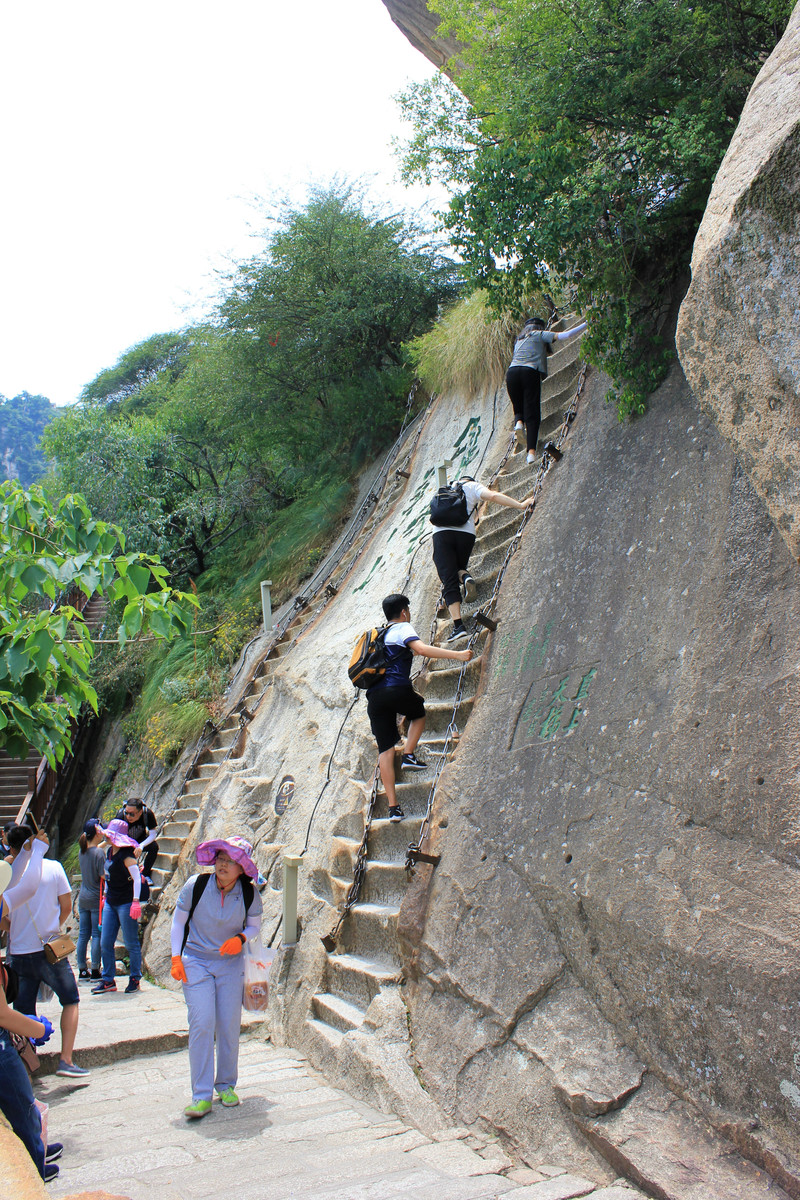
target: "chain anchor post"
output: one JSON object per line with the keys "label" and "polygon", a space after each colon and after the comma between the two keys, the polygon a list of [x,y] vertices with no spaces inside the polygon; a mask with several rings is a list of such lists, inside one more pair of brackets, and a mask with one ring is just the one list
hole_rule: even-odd
{"label": "chain anchor post", "polygon": [[444,460],[442,464],[437,469],[437,475],[438,487],[441,488],[447,487],[448,482],[447,475],[448,469],[452,468],[453,464],[452,460]]}
{"label": "chain anchor post", "polygon": [[298,855],[283,855],[283,946],[289,948],[294,947],[297,943],[297,911],[298,869],[302,861],[302,857]]}
{"label": "chain anchor post", "polygon": [[272,580],[265,580],[260,583],[262,611],[265,634],[274,630],[272,614],[271,593]]}

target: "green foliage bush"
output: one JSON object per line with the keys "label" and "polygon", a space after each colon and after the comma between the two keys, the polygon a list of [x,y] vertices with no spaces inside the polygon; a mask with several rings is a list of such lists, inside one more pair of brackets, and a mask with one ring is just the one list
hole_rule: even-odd
{"label": "green foliage bush", "polygon": [[526,0],[431,0],[430,7],[442,16],[442,31],[465,44],[457,65],[459,92],[442,78],[410,89],[402,100],[416,131],[404,154],[407,177],[441,178],[455,192],[444,221],[473,281],[487,290],[496,310],[523,316],[526,296],[535,285],[549,287],[553,277],[565,284],[573,304],[589,319],[590,335],[583,344],[593,360],[613,375],[621,415],[642,411],[646,395],[665,373],[668,348],[654,340],[666,308],[686,279],[692,245],[713,179],[755,75],[778,40],[791,10],[788,0],[760,0],[745,9],[717,0],[691,6],[664,0],[574,0],[533,5]]}

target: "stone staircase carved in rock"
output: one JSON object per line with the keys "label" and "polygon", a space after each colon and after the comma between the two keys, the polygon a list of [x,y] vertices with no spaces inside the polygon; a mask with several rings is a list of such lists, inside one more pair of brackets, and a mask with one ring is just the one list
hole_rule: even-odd
{"label": "stone staircase carved in rock", "polygon": [[[324,582],[324,587],[312,600],[295,602],[298,611],[281,636],[252,671],[244,692],[212,738],[199,754],[185,778],[174,808],[169,814],[158,836],[159,852],[152,870],[151,902],[155,902],[174,873],[181,852],[200,814],[204,795],[220,770],[237,770],[236,743],[245,736],[246,726],[271,682],[274,668],[290,652],[309,624],[316,619],[334,596],[369,540],[373,531],[396,501],[408,478],[395,468],[398,460],[407,465],[417,445],[426,414],[422,414],[416,421],[416,431],[409,444],[398,438],[397,455],[388,458],[385,480],[376,480],[369,498],[375,505]],[[343,539],[349,536],[346,530]]]}

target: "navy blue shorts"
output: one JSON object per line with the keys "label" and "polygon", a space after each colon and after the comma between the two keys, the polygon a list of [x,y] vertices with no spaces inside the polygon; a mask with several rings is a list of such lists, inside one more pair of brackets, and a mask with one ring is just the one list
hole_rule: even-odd
{"label": "navy blue shorts", "polygon": [[44,983],[50,986],[63,1007],[79,1003],[80,997],[74,974],[68,960],[64,959],[55,964],[48,962],[44,951],[25,954],[17,954],[10,956],[9,962],[19,976],[19,991],[13,1007],[18,1011],[27,1014],[35,1014],[39,984]]}
{"label": "navy blue shorts", "polygon": [[411,685],[388,686],[370,690],[367,696],[368,714],[372,731],[377,741],[379,754],[393,747],[399,740],[397,716],[402,715],[414,720],[425,716],[424,700]]}

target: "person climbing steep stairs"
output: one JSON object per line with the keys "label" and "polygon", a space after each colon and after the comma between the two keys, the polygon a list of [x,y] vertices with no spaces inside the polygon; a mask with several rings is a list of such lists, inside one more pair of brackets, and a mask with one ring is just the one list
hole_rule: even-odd
{"label": "person climbing steep stairs", "polygon": [[[328,882],[317,894],[346,914],[338,920],[335,934],[323,939],[327,954],[324,977],[312,999],[307,1025],[320,1046],[320,1061],[328,1062],[339,1051],[348,1032],[366,1028],[368,1009],[377,996],[400,987],[401,971],[397,932],[400,908],[408,886],[409,849],[420,846],[430,811],[434,779],[445,758],[451,759],[475,702],[489,630],[471,619],[491,607],[501,571],[518,538],[522,518],[518,509],[496,506],[480,519],[470,560],[471,587],[466,590],[461,609],[475,657],[469,664],[456,665],[443,660],[429,660],[416,686],[424,695],[427,721],[419,752],[428,767],[410,777],[401,771],[396,786],[397,802],[406,817],[401,826],[390,821],[385,795],[373,780],[372,819],[368,826],[365,858],[362,838],[354,836],[352,829],[334,831]],[[541,475],[561,452],[544,449],[560,426],[565,436],[571,421],[565,417],[575,399],[581,376],[580,336],[568,341],[550,358],[550,371],[543,387],[538,466]],[[532,469],[513,435],[493,487],[520,502],[530,494]],[[431,627],[431,641],[444,643],[450,624],[437,613]],[[354,874],[362,880],[357,901],[350,903]],[[555,328],[573,328],[575,319],[558,322]],[[447,608],[441,603],[439,611],[446,618]]]}

